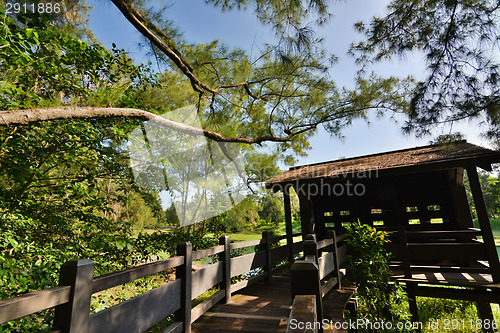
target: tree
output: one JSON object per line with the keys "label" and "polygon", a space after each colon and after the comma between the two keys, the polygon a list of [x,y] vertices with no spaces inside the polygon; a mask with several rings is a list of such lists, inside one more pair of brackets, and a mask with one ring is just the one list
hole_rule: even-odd
{"label": "tree", "polygon": [[[307,40],[307,31],[297,27],[297,40],[266,48],[258,59],[251,59],[243,50],[232,50],[215,42],[209,45],[190,45],[179,39],[168,35],[169,29],[161,30],[133,3],[126,1],[114,1],[116,5],[124,14],[166,57],[166,61],[175,68],[172,72],[182,75],[181,80],[187,80],[196,94],[199,113],[203,115],[204,129],[202,133],[213,140],[246,143],[281,142],[281,152],[290,148],[299,153],[304,153],[307,137],[313,134],[318,125],[324,124],[334,134],[339,134],[341,129],[356,118],[365,116],[365,112],[371,108],[397,104],[397,98],[387,94],[395,82],[391,80],[377,80],[370,92],[362,95],[337,89],[332,81],[326,75],[328,56],[312,41]],[[72,108],[47,108],[35,110],[16,110],[2,114],[5,126],[43,120],[125,116],[151,120],[158,111],[142,112],[138,110],[97,108],[91,109],[80,105]],[[294,11],[286,26],[276,26],[278,33],[283,34],[293,25],[301,22],[301,14],[308,10],[301,3]],[[269,9],[278,10],[280,6],[276,4],[260,9],[261,20],[277,23],[285,14],[282,7],[274,18],[265,14]],[[310,9],[316,9],[321,20],[326,20],[324,8],[320,1],[311,3]],[[189,127],[160,120],[164,125],[187,131],[200,132]],[[219,126],[223,122],[229,122],[223,133]],[[359,86],[365,85],[366,81],[360,81]],[[225,3],[225,7],[233,5]]]}
{"label": "tree", "polygon": [[278,195],[266,191],[264,195],[261,199],[261,209],[259,213],[259,216],[268,223],[272,225],[278,226],[279,223],[284,221],[284,212],[282,200]]}
{"label": "tree", "polygon": [[411,53],[420,52],[425,58],[427,65],[426,78],[410,90],[409,117],[404,129],[421,135],[428,134],[433,127],[444,122],[452,122],[468,119],[476,119],[489,125],[488,136],[498,138],[500,134],[500,109],[499,80],[500,68],[497,55],[498,43],[500,39],[499,20],[499,1],[479,0],[466,1],[454,0],[446,0],[434,1],[418,0],[416,1],[391,1],[386,15],[382,17],[374,17],[369,23],[359,22],[356,26],[359,31],[365,34],[366,40],[353,45],[352,52],[358,55],[359,62],[389,60],[395,57],[403,57]]}

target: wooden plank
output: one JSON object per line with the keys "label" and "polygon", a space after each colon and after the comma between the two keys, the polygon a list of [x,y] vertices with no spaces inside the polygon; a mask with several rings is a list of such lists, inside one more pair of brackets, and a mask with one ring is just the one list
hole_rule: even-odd
{"label": "wooden plank", "polygon": [[90,325],[89,332],[102,333],[142,332],[162,320],[181,307],[181,279],[173,281],[109,308],[99,312],[90,316]]}
{"label": "wooden plank", "polygon": [[225,290],[220,290],[209,298],[203,302],[199,304],[191,310],[191,324],[199,318],[213,306],[225,297]]}
{"label": "wooden plank", "polygon": [[324,297],[337,285],[338,281],[337,277],[332,277],[324,283],[322,284],[321,289],[321,295],[322,299]]}
{"label": "wooden plank", "polygon": [[493,292],[486,290],[472,289],[456,289],[452,288],[430,287],[425,287],[419,286],[415,291],[416,296],[421,296],[425,297],[453,299],[471,301],[477,301],[493,303],[500,303],[500,295],[499,291]]}
{"label": "wooden plank", "polygon": [[338,261],[339,259],[338,265],[341,266],[347,259],[347,244],[344,244],[338,247]]}
{"label": "wooden plank", "polygon": [[412,243],[408,243],[408,249],[410,253],[411,260],[483,260],[487,260],[488,256],[484,244],[480,243],[470,243],[466,244],[460,243],[449,243],[445,244],[435,243],[424,244]]}
{"label": "wooden plank", "polygon": [[161,272],[182,265],[184,258],[180,256],[170,258],[138,266],[132,268],[95,277],[93,281],[92,293],[94,293],[114,287],[137,279]]}
{"label": "wooden plank", "polygon": [[319,258],[318,259],[318,263],[320,279],[322,279],[329,274],[335,270],[334,254],[330,252],[325,255],[324,255]]}
{"label": "wooden plank", "polygon": [[255,283],[265,280],[266,276],[266,274],[261,274],[246,280],[244,280],[231,285],[231,289],[232,293],[234,293]]}
{"label": "wooden plank", "polygon": [[293,253],[295,254],[299,253],[303,251],[303,241],[295,243],[293,245]]}
{"label": "wooden plank", "polygon": [[220,261],[210,265],[192,273],[192,292],[191,299],[194,299],[205,292],[209,289],[213,287],[222,282],[223,278],[223,262]]}
{"label": "wooden plank", "polygon": [[442,230],[410,231],[406,231],[407,237],[416,238],[431,239],[435,238],[440,239],[453,239],[458,237],[471,236],[477,236],[481,235],[481,230],[474,228],[468,228],[470,229],[458,230]]}
{"label": "wooden plank", "polygon": [[294,260],[293,247],[293,231],[292,220],[291,209],[290,196],[289,192],[290,186],[283,191],[284,201],[285,223],[286,234],[288,253],[288,260],[291,264]]}
{"label": "wooden plank", "polygon": [[317,323],[317,318],[316,295],[297,295],[294,299],[291,312],[289,318],[287,329],[286,333],[295,333],[318,332],[316,325],[313,326],[317,329],[313,329],[315,330],[306,329],[305,325],[298,325],[298,323]]}
{"label": "wooden plank", "polygon": [[318,250],[324,248],[333,244],[333,239],[328,238],[317,242],[317,246]]}
{"label": "wooden plank", "polygon": [[258,240],[247,241],[243,242],[231,243],[231,250],[243,248],[252,246],[256,246],[260,244],[264,244],[265,243],[262,239],[258,239]]}
{"label": "wooden plank", "polygon": [[12,298],[3,300],[0,300],[0,324],[50,308],[69,302],[71,286],[62,286],[53,288],[38,291]]}
{"label": "wooden plank", "polygon": [[[343,288],[334,290],[327,294],[323,300],[323,304],[324,318],[327,318],[329,321],[329,326],[325,332],[343,332],[347,333],[347,330],[335,330],[335,324],[337,322],[341,323],[345,321],[344,318],[344,310],[349,302],[355,294],[356,288],[352,287]],[[333,323],[330,326],[330,321]],[[333,328],[334,330],[330,330]]]}
{"label": "wooden plank", "polygon": [[279,236],[271,237],[271,243],[277,242],[282,240],[286,238],[288,236],[284,235]]}
{"label": "wooden plank", "polygon": [[466,267],[452,266],[448,266],[440,265],[442,266],[430,265],[426,266],[422,265],[410,265],[411,270],[421,271],[440,272],[446,272],[467,273],[471,273],[490,274],[489,267]]}
{"label": "wooden plank", "polygon": [[175,322],[169,326],[164,330],[163,329],[162,333],[182,333],[183,331],[183,323],[181,322]]}
{"label": "wooden plank", "polygon": [[264,266],[266,263],[266,255],[265,251],[261,251],[253,253],[233,258],[231,258],[231,277],[237,276],[241,274],[245,273],[253,269]]}
{"label": "wooden plank", "polygon": [[287,258],[289,254],[289,247],[286,245],[271,249],[271,262],[273,263],[283,260]]}
{"label": "wooden plank", "polygon": [[199,250],[192,253],[192,260],[195,261],[206,257],[212,255],[218,254],[224,251],[224,247],[223,245],[219,245],[217,246],[216,246],[206,249]]}

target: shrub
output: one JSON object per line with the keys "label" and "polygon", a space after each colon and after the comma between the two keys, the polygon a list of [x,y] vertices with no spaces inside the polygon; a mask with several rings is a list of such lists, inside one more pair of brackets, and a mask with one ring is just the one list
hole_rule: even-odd
{"label": "shrub", "polygon": [[388,261],[390,254],[385,251],[384,244],[389,241],[386,236],[386,233],[378,231],[373,227],[356,222],[347,227],[347,236],[346,241],[349,247],[349,253],[347,261],[348,275],[349,279],[357,286],[357,294],[360,304],[359,310],[357,316],[373,321],[387,321],[396,322],[405,321],[409,319],[406,294],[398,284],[390,281],[391,272],[389,271]]}

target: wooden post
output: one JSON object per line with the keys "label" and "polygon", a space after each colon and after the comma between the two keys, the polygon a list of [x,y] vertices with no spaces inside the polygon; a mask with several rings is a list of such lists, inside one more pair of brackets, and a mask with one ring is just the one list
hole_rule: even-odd
{"label": "wooden post", "polygon": [[308,234],[304,237],[303,246],[304,251],[304,256],[309,255],[314,255],[315,259],[315,263],[318,264],[319,253],[318,252],[317,246],[316,235],[314,234]]}
{"label": "wooden post", "polygon": [[[483,332],[494,332],[498,331],[493,329],[493,321],[494,319],[490,303],[484,302],[476,302],[477,312],[478,310],[478,316],[482,321],[483,326],[489,327],[489,329],[487,329],[483,328]],[[491,325],[486,326],[485,323],[489,323]]]}
{"label": "wooden post", "polygon": [[335,272],[337,280],[337,284],[336,289],[341,289],[341,281],[340,268],[338,254],[337,242],[336,238],[336,234],[335,230],[329,230],[327,235],[329,236],[327,237],[333,239],[332,250],[333,255]]}
{"label": "wooden post", "polygon": [[289,189],[290,191],[290,187],[285,187],[284,192],[283,190],[284,202],[285,219],[286,231],[287,240],[288,254],[288,261],[290,264],[294,262],[293,243],[293,238],[292,234],[293,234],[292,222],[291,207]]}
{"label": "wooden post", "polygon": [[319,276],[319,268],[317,262],[312,257],[317,251],[316,243],[312,240],[304,240],[304,252],[305,260],[298,260],[294,262],[290,270],[291,276],[291,285],[292,303],[296,295],[314,295],[316,298],[317,318],[318,322],[322,322],[323,318],[321,290],[321,282]]}
{"label": "wooden post", "polygon": [[59,280],[59,286],[71,286],[70,297],[69,302],[56,307],[53,330],[58,330],[64,333],[84,333],[89,331],[90,302],[91,302],[93,276],[94,268],[94,262],[88,259],[81,260],[72,260],[65,263],[61,266]]}
{"label": "wooden post", "polygon": [[[307,193],[303,190],[297,190],[297,194],[299,198],[301,221],[301,227],[302,235],[310,234],[314,232],[314,218],[312,208],[312,204]],[[297,184],[300,189],[301,184]]]}
{"label": "wooden post", "polygon": [[401,255],[402,265],[403,271],[404,269],[405,278],[412,278],[411,265],[411,260],[407,242],[406,234],[404,226],[399,226],[398,229],[399,247]]}
{"label": "wooden post", "polygon": [[[416,300],[416,292],[417,284],[413,283],[406,283],[406,288],[405,288],[407,293],[410,311],[411,317],[411,321],[414,323],[418,323],[420,322],[418,312],[418,308]],[[421,333],[421,328],[417,325],[416,331]]]}
{"label": "wooden post", "polygon": [[490,268],[494,284],[500,282],[500,264],[497,251],[496,250],[494,238],[492,232],[490,223],[479,181],[478,175],[475,167],[466,168],[469,180],[478,219],[482,233],[483,239],[489,259],[488,261]]}
{"label": "wooden post", "polygon": [[225,303],[229,303],[231,300],[231,281],[230,258],[230,240],[229,236],[223,236],[219,238],[219,244],[224,246],[224,251],[219,255],[219,260],[223,262],[223,280],[221,284],[221,289],[225,290]]}
{"label": "wooden post", "polygon": [[272,266],[271,245],[271,236],[269,231],[265,231],[263,232],[262,233],[262,239],[263,239],[265,243],[266,259],[266,265],[264,266],[264,270],[267,274],[266,282],[271,283],[272,279]]}
{"label": "wooden post", "polygon": [[192,285],[192,244],[189,242],[186,242],[177,244],[177,256],[184,256],[184,261],[183,265],[176,267],[176,279],[181,279],[181,308],[174,313],[175,321],[183,323],[184,331],[186,333],[191,333],[191,307]]}

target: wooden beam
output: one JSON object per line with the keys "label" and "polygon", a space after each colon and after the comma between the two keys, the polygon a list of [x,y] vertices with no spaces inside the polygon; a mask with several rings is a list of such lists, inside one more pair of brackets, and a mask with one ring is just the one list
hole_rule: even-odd
{"label": "wooden beam", "polygon": [[[310,200],[306,191],[302,189],[302,191],[296,191],[299,198],[300,209],[301,219],[301,227],[302,235],[310,234],[314,232],[314,217],[313,213],[311,200]],[[302,183],[298,182],[296,186],[300,187]]]}
{"label": "wooden beam", "polygon": [[267,282],[271,284],[272,278],[272,265],[271,244],[271,240],[270,233],[269,231],[266,231],[262,232],[262,238],[265,242],[266,263],[264,267],[264,270],[267,274]]}
{"label": "wooden beam", "polygon": [[12,298],[3,300],[0,301],[0,324],[47,309],[63,304],[69,301],[71,286],[62,286],[38,291]]}
{"label": "wooden beam", "polygon": [[177,244],[177,256],[184,256],[184,264],[176,268],[176,279],[181,279],[181,308],[175,312],[175,321],[183,322],[184,332],[187,333],[191,333],[191,322],[192,278],[192,244],[189,242],[186,242]]}
{"label": "wooden beam", "polygon": [[[294,300],[292,305],[292,309],[289,318],[286,333],[303,333],[310,332],[308,333],[318,332],[318,328],[316,324],[317,320],[317,311],[315,299],[315,295],[297,295]],[[314,329],[305,328],[306,324]]]}
{"label": "wooden beam", "polygon": [[[419,323],[419,319],[418,308],[416,300],[416,293],[417,285],[412,283],[407,283],[406,286],[406,290],[408,297],[409,306],[411,315],[411,321],[415,323],[415,322]],[[421,332],[421,330],[419,326],[417,326],[416,330],[417,332]]]}
{"label": "wooden beam", "polygon": [[483,196],[481,189],[478,175],[475,167],[466,168],[476,210],[479,222],[482,232],[483,240],[486,246],[486,249],[488,253],[489,260],[488,260],[494,282],[500,282],[500,264],[497,251],[496,250],[494,238],[492,232],[490,223]]}
{"label": "wooden beam", "polygon": [[227,303],[231,301],[231,269],[230,265],[231,261],[230,254],[230,240],[229,236],[221,236],[218,243],[224,246],[224,252],[221,253],[219,258],[223,263],[223,281],[221,284],[221,290],[225,290],[225,302]]}
{"label": "wooden beam", "polygon": [[292,264],[294,260],[293,247],[293,235],[292,237],[293,231],[292,223],[291,206],[290,197],[289,190],[290,192],[290,187],[285,187],[285,189],[283,193],[284,205],[285,217],[286,235],[288,250],[288,261]]}
{"label": "wooden beam", "polygon": [[449,177],[449,182],[454,208],[456,215],[458,225],[462,228],[473,228],[473,222],[468,202],[465,188],[464,183],[464,168],[456,168],[448,171]]}
{"label": "wooden beam", "polygon": [[412,274],[410,268],[411,263],[410,252],[408,248],[408,245],[406,235],[405,227],[403,226],[399,226],[398,229],[399,248],[402,262],[404,262],[402,264],[406,279],[407,278],[411,278]]}
{"label": "wooden beam", "polygon": [[220,290],[210,297],[201,303],[199,304],[191,310],[191,323],[193,323],[212,307],[217,303],[224,298],[226,293],[225,290]]}
{"label": "wooden beam", "polygon": [[485,332],[493,332],[491,333],[498,331],[495,329],[494,331],[493,327],[494,319],[490,303],[486,301],[487,302],[476,302],[477,312],[478,310],[478,316],[481,320],[483,325],[483,327],[482,331]]}
{"label": "wooden beam", "polygon": [[500,302],[500,293],[497,291],[489,291],[486,289],[463,289],[449,288],[426,286],[419,286],[415,291],[415,295],[418,296],[436,298],[443,298],[447,299],[464,300],[474,302],[491,302],[496,303]]}
{"label": "wooden beam", "polygon": [[130,299],[91,315],[88,332],[97,333],[122,332],[144,332],[149,328],[167,317],[173,312],[179,310],[181,305],[181,280],[175,280],[156,288],[150,290]]}

